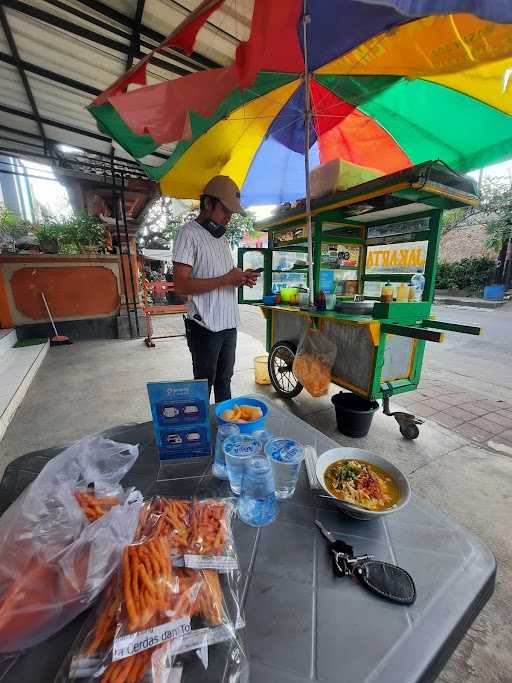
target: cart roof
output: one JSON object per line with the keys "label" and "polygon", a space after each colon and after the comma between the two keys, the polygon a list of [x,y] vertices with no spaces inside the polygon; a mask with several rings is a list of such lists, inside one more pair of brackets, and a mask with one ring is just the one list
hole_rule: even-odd
{"label": "cart roof", "polygon": [[[419,213],[436,208],[447,209],[478,204],[477,186],[475,181],[470,177],[458,174],[441,161],[429,161],[367,182],[319,199],[312,200],[311,205],[312,215],[318,215],[336,209],[339,213],[339,217],[356,224],[369,223],[398,216]],[[257,229],[264,231],[279,229],[306,216],[304,202],[298,206],[275,214],[256,225]]]}

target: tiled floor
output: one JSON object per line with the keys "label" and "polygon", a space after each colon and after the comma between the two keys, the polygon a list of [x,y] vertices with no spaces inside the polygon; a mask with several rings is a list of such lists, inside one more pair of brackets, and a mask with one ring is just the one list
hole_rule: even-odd
{"label": "tiled floor", "polygon": [[499,443],[505,446],[505,450],[512,449],[512,403],[501,400],[491,400],[477,393],[460,391],[452,385],[426,380],[421,383],[419,389],[413,393],[397,396],[395,400],[407,410],[418,417],[427,418],[449,428],[456,433],[480,443],[492,441],[494,446]]}

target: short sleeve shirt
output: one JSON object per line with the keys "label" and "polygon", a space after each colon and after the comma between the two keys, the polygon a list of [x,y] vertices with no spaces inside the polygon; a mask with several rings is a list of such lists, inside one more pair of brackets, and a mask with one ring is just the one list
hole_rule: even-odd
{"label": "short sleeve shirt", "polygon": [[[195,221],[191,221],[180,228],[174,241],[173,250],[173,262],[181,263],[192,267],[191,277],[204,279],[222,276],[231,270],[234,266],[232,255],[228,240],[224,237],[216,238]],[[214,332],[239,327],[240,321],[237,300],[237,289],[233,287],[223,287],[206,293],[193,295],[189,303],[188,317]]]}

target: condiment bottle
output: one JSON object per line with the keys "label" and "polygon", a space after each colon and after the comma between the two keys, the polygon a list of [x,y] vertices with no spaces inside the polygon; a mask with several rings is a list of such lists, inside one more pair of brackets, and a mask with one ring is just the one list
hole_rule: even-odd
{"label": "condiment bottle", "polygon": [[326,309],[326,299],[325,294],[323,290],[320,290],[317,299],[316,307],[317,311],[325,311]]}
{"label": "condiment bottle", "polygon": [[408,301],[411,302],[415,302],[415,293],[416,291],[414,286],[410,285],[409,287],[408,294]]}
{"label": "condiment bottle", "polygon": [[381,290],[381,295],[380,299],[382,303],[393,303],[393,287],[389,281],[384,284]]}
{"label": "condiment bottle", "polygon": [[405,283],[400,283],[400,284],[397,291],[397,303],[404,303],[408,301],[409,295],[409,285]]}

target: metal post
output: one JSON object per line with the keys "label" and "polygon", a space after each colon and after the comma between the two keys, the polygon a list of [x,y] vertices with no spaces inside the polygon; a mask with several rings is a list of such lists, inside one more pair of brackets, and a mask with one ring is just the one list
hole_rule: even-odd
{"label": "metal post", "polygon": [[307,242],[308,253],[309,302],[312,307],[314,304],[314,278],[313,255],[313,242],[311,212],[310,183],[309,172],[310,172],[309,163],[310,132],[311,112],[310,87],[310,78],[308,58],[307,35],[307,26],[310,22],[310,17],[307,13],[307,0],[304,0],[303,7],[303,17],[302,21],[303,25],[304,60],[305,70],[304,74],[305,106],[304,123],[305,127],[304,146],[304,154],[306,197]]}
{"label": "metal post", "polygon": [[127,247],[128,261],[131,281],[135,319],[135,323],[137,332],[137,336],[140,336],[140,332],[138,316],[136,295],[137,287],[135,282],[131,258],[131,252],[129,239],[126,213],[124,195],[124,175],[121,170],[121,207],[126,243]]}
{"label": "metal post", "polygon": [[133,338],[133,333],[130,308],[129,306],[128,291],[125,269],[124,265],[119,222],[118,207],[118,198],[116,186],[114,167],[114,155],[112,152],[111,157],[112,192],[112,195],[116,227],[116,231],[118,243],[121,266],[125,296],[125,303],[127,311],[130,334],[130,337]]}

